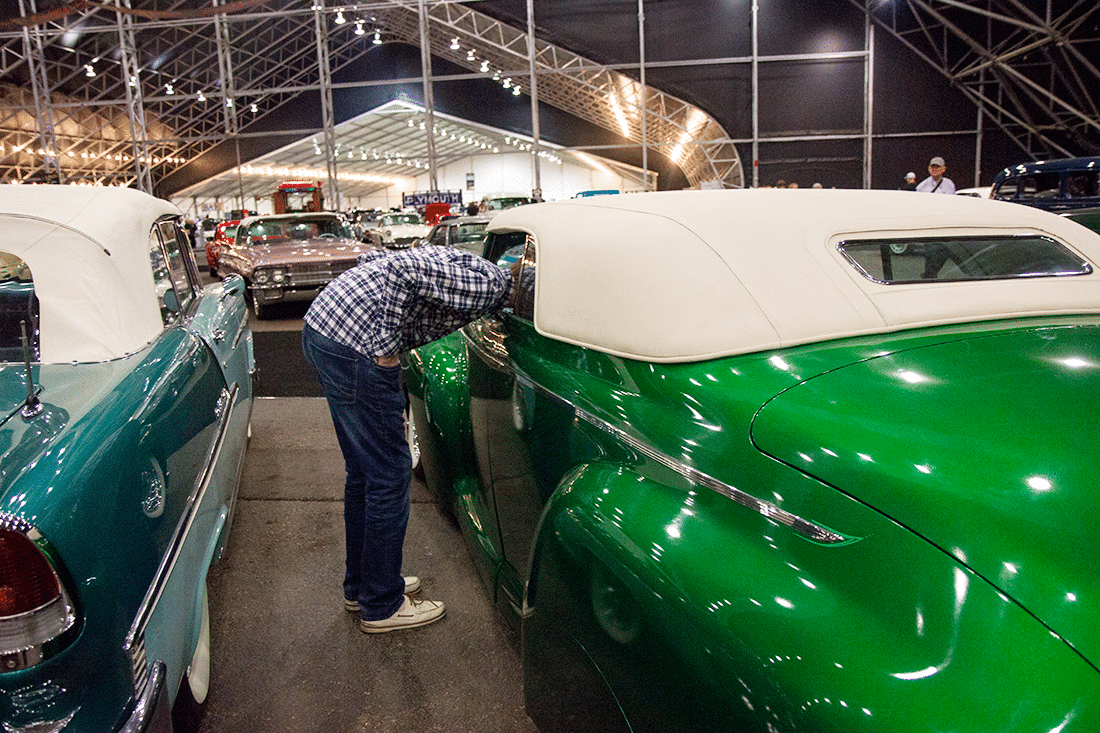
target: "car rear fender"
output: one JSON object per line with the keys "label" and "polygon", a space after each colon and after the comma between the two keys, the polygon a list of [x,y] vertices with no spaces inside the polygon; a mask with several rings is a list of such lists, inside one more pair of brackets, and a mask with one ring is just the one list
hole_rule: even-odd
{"label": "car rear fender", "polygon": [[[1090,665],[994,587],[925,541],[847,498],[836,511],[867,532],[857,541],[828,545],[812,541],[708,489],[680,482],[643,464],[588,463],[566,474],[542,514],[523,606],[522,653],[528,714],[544,729],[587,730],[677,730],[697,728],[705,720],[707,729],[749,731],[849,730],[1056,730],[1089,730],[1100,714],[1100,677]],[[791,480],[813,482],[790,471]]]}

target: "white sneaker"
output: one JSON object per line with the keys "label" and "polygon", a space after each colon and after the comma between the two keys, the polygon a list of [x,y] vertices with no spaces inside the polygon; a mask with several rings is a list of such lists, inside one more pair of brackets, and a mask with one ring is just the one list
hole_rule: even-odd
{"label": "white sneaker", "polygon": [[381,633],[390,631],[427,625],[442,618],[445,614],[445,607],[443,603],[424,599],[414,599],[407,595],[403,599],[402,606],[389,618],[373,621],[360,619],[360,631],[367,633]]}
{"label": "white sneaker", "polygon": [[[404,576],[405,587],[404,592],[406,595],[418,592],[421,588],[421,582],[418,576]],[[344,598],[344,604],[345,610],[349,612],[359,612],[359,607],[358,600],[353,600]]]}

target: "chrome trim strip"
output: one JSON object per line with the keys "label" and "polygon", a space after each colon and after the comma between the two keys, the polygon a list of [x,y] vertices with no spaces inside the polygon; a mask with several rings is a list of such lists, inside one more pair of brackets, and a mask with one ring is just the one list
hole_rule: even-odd
{"label": "chrome trim strip", "polygon": [[195,518],[199,506],[212,481],[214,468],[222,449],[236,402],[235,398],[239,388],[235,382],[229,389],[224,389],[217,405],[221,416],[216,436],[210,447],[204,469],[191,493],[166,552],[150,585],[127,635],[123,648],[132,659],[137,660],[136,654],[144,655],[144,633],[153,611],[162,594]]}
{"label": "chrome trim strip", "polygon": [[118,733],[170,733],[173,729],[166,680],[166,664],[159,659],[153,666],[148,682],[137,699],[134,711]]}
{"label": "chrome trim strip", "polygon": [[774,504],[757,498],[735,487],[718,480],[688,465],[654,449],[635,437],[618,428],[536,383],[530,378],[518,372],[498,354],[491,354],[463,330],[463,335],[469,346],[484,360],[510,373],[520,382],[573,411],[575,417],[593,426],[644,455],[679,474],[692,483],[712,490],[782,525],[811,540],[825,544],[838,544],[848,542],[851,538],[795,515]]}

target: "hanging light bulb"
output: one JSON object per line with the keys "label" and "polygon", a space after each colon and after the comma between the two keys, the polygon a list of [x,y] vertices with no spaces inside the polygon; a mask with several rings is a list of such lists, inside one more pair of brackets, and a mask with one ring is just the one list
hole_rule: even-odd
{"label": "hanging light bulb", "polygon": [[250,107],[251,112],[254,113],[258,113],[258,108],[257,103],[252,103]]}
{"label": "hanging light bulb", "polygon": [[200,90],[197,97],[197,101],[201,102],[205,102],[206,98],[202,90]]}
{"label": "hanging light bulb", "polygon": [[366,34],[364,29],[362,20],[357,20],[355,23],[356,27],[354,33],[360,36]]}
{"label": "hanging light bulb", "polygon": [[458,37],[453,37],[450,45],[450,49],[455,50],[459,50],[460,48],[459,41]]}
{"label": "hanging light bulb", "polygon": [[167,95],[174,95],[174,89],[173,84],[169,83],[165,85],[165,91]]}
{"label": "hanging light bulb", "polygon": [[513,96],[519,96],[521,92],[521,87],[517,86],[513,88],[513,93],[512,91]]}
{"label": "hanging light bulb", "polygon": [[483,60],[481,64],[480,71],[483,73],[487,73],[489,70],[489,60]]}
{"label": "hanging light bulb", "polygon": [[467,61],[473,62],[472,61],[476,60],[475,55],[473,49],[469,49],[467,55]]}
{"label": "hanging light bulb", "polygon": [[90,78],[94,78],[96,75],[94,68],[91,64],[85,65],[86,70],[85,75]]}
{"label": "hanging light bulb", "polygon": [[382,42],[380,36],[380,30],[376,29],[374,33],[374,37],[372,41],[373,45],[380,45]]}
{"label": "hanging light bulb", "polygon": [[342,8],[337,13],[335,20],[335,24],[343,24],[347,22],[343,15]]}

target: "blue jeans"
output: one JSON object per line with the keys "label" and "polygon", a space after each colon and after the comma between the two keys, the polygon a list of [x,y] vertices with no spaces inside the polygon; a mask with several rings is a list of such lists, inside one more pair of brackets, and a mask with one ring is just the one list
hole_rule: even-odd
{"label": "blue jeans", "polygon": [[409,516],[411,461],[404,425],[405,400],[399,367],[380,367],[374,359],[333,341],[306,325],[302,337],[303,353],[319,379],[329,407],[346,468],[344,511],[346,547],[345,598],[359,600],[361,616],[368,620],[386,619],[398,610],[403,601],[402,550]]}

